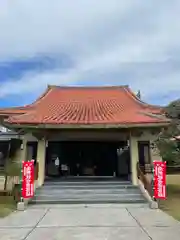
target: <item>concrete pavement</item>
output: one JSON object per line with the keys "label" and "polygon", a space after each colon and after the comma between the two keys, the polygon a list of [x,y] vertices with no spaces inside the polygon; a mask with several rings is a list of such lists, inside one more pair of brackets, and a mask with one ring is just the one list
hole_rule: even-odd
{"label": "concrete pavement", "polygon": [[0,240],[37,240],[41,239],[46,240],[74,239],[85,240],[92,239],[97,240],[116,240],[133,239],[146,240],[150,239],[157,240],[169,240],[171,237],[174,240],[179,240],[180,232],[180,223],[159,210],[150,210],[147,205],[141,204],[129,204],[125,205],[121,204],[107,204],[105,205],[38,205],[30,206],[26,211],[14,213],[6,218],[0,220]]}

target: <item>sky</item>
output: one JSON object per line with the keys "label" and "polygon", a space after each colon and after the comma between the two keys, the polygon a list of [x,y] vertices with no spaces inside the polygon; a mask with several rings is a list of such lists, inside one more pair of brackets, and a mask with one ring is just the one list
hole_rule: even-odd
{"label": "sky", "polygon": [[165,105],[180,97],[180,0],[153,0],[149,1],[139,0],[128,0],[124,1],[116,0],[38,0],[5,0],[0,3],[0,107],[22,106],[31,103],[44,92],[48,85],[92,86],[101,85],[128,85],[135,93],[140,89],[142,99],[151,104]]}

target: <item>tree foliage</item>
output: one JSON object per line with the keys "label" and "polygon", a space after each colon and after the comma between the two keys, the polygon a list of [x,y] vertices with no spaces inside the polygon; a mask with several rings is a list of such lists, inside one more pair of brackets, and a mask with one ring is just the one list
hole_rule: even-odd
{"label": "tree foliage", "polygon": [[180,142],[176,141],[172,141],[172,138],[176,136],[180,136],[180,99],[177,100],[172,102],[167,106],[164,108],[166,117],[170,118],[171,120],[171,122],[169,126],[161,132],[157,141],[157,145],[159,149],[163,159],[165,162],[166,160],[169,165],[176,164],[180,164]]}

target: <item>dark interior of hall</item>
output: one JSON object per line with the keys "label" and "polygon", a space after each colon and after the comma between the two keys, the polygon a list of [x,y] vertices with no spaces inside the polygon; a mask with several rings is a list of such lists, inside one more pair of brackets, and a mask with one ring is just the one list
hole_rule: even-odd
{"label": "dark interior of hall", "polygon": [[118,158],[117,149],[118,149],[126,145],[126,142],[104,141],[100,142],[101,141],[75,141],[71,142],[68,141],[64,142],[49,142],[46,153],[46,175],[57,175],[57,176],[61,175],[61,171],[53,171],[54,165],[55,167],[55,162],[58,157],[59,161],[59,169],[63,165],[68,165],[68,175],[75,176],[79,175],[82,176],[86,175],[105,176],[110,176],[117,175],[118,163]]}

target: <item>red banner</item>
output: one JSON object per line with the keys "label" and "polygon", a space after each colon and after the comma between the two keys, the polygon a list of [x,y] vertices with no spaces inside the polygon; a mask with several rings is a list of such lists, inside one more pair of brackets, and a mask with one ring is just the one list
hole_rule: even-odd
{"label": "red banner", "polygon": [[166,199],[166,162],[156,161],[153,162],[154,166],[154,197],[157,199]]}
{"label": "red banner", "polygon": [[30,160],[32,161],[23,162],[22,180],[22,197],[25,198],[30,198],[34,196],[34,160]]}

